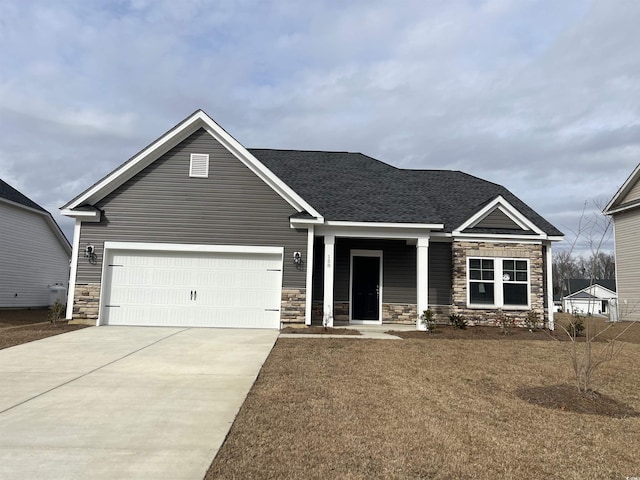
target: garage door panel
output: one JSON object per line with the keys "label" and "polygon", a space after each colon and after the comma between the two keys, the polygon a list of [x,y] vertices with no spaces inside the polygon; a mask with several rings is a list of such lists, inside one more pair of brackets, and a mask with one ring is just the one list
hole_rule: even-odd
{"label": "garage door panel", "polygon": [[101,322],[116,325],[204,326],[252,328],[278,328],[280,319],[280,298],[282,274],[282,255],[269,253],[219,252],[206,253],[198,252],[116,251],[109,254],[105,275],[104,301]]}

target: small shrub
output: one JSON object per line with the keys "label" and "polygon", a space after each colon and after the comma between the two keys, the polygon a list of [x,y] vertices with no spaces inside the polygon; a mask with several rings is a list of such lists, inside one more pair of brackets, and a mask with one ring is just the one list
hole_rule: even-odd
{"label": "small shrub", "polygon": [[56,325],[58,321],[62,318],[65,312],[65,306],[58,301],[56,301],[50,308],[48,314],[48,319],[52,324]]}
{"label": "small shrub", "polygon": [[449,315],[449,321],[451,325],[452,325],[456,328],[461,329],[463,330],[467,328],[467,322],[462,315],[453,313]]}
{"label": "small shrub", "polygon": [[527,314],[525,321],[525,324],[529,331],[532,331],[538,328],[539,321],[538,312],[534,311],[535,310],[530,310]]}
{"label": "small shrub", "polygon": [[435,331],[436,325],[435,319],[433,313],[430,309],[428,309],[423,311],[423,313],[420,317],[421,322],[425,326],[428,333],[432,333]]}
{"label": "small shrub", "polygon": [[513,326],[515,325],[515,319],[507,316],[502,310],[498,310],[495,322],[501,329],[504,335],[509,335]]}
{"label": "small shrub", "polygon": [[585,328],[583,319],[581,315],[577,312],[575,312],[568,326],[568,332],[571,337],[575,338],[581,336]]}

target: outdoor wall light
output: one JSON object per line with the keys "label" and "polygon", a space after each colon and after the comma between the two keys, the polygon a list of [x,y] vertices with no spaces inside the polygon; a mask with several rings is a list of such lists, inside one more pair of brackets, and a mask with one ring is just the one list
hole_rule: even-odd
{"label": "outdoor wall light", "polygon": [[293,257],[294,264],[298,267],[300,267],[302,264],[302,257],[300,252],[294,252]]}
{"label": "outdoor wall light", "polygon": [[97,262],[97,256],[95,252],[95,247],[92,245],[88,244],[85,249],[85,258],[88,258],[89,262],[89,263],[94,264]]}

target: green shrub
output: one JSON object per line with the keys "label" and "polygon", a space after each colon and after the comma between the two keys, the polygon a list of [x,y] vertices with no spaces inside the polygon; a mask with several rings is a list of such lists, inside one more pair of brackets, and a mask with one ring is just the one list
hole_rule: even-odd
{"label": "green shrub", "polygon": [[436,325],[435,319],[433,313],[430,309],[428,309],[423,311],[423,313],[420,317],[421,322],[425,326],[428,333],[435,331]]}
{"label": "green shrub", "polygon": [[463,330],[467,328],[467,322],[462,315],[453,313],[449,315],[449,320],[450,324],[457,328],[458,328]]}

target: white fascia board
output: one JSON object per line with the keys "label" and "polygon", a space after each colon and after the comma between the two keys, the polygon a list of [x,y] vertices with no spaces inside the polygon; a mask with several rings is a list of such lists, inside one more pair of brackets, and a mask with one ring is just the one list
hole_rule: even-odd
{"label": "white fascia board", "polygon": [[640,164],[638,164],[631,174],[626,180],[606,206],[603,211],[603,213],[609,215],[617,212],[622,210],[613,209],[614,204],[621,198],[626,195],[633,185],[639,180],[640,174]]}
{"label": "white fascia board", "polygon": [[376,222],[362,222],[340,221],[327,221],[324,223],[328,226],[346,227],[367,228],[382,228],[405,229],[417,229],[440,230],[444,228],[444,224],[433,224],[411,223]]}
{"label": "white fascia board", "polygon": [[278,254],[283,255],[285,247],[255,246],[223,245],[174,244],[159,243],[121,242],[106,241],[104,244],[104,250],[120,250],[149,251],[182,252],[224,253],[249,253]]}
{"label": "white fascia board", "polygon": [[100,222],[101,216],[101,212],[98,210],[79,210],[63,209],[60,213],[64,216],[66,216],[74,218],[79,219],[85,222]]}
{"label": "white fascia board", "polygon": [[92,205],[132,177],[183,140],[200,128],[206,125],[203,118],[204,112],[198,111],[160,137],[129,160],[70,202],[62,207],[63,210],[71,210],[85,204]]}
{"label": "white fascia board", "polygon": [[321,214],[317,211],[254,156],[243,146],[216,123],[216,122],[203,112],[209,127],[207,131],[229,151],[255,174],[298,211],[306,211],[314,217],[321,217]]}
{"label": "white fascia board", "polygon": [[320,225],[324,223],[324,220],[321,216],[320,218],[308,219],[290,219],[290,228],[295,229],[305,229],[312,228],[316,225]]}
{"label": "white fascia board", "polygon": [[516,243],[537,244],[541,244],[547,237],[528,235],[511,235],[507,236],[503,235],[491,234],[482,235],[472,234],[458,234],[453,237],[455,241],[489,242],[496,243]]}
{"label": "white fascia board", "polygon": [[640,201],[635,201],[635,202],[627,204],[623,206],[603,210],[604,215],[611,215],[619,213],[640,207]]}
{"label": "white fascia board", "polygon": [[524,230],[531,230],[541,235],[545,233],[541,230],[514,207],[503,197],[499,195],[487,205],[477,212],[459,227],[454,230],[454,234],[458,234],[462,231],[468,228],[472,228],[497,207],[498,208],[513,221]]}
{"label": "white fascia board", "polygon": [[134,176],[154,161],[200,128],[203,128],[255,174],[298,211],[306,210],[312,215],[317,217],[322,216],[252,155],[239,143],[202,110],[198,110],[188,118],[166,133],[114,171],[63,207],[64,211],[71,210],[85,204],[94,204],[116,188]]}
{"label": "white fascia board", "polygon": [[317,225],[315,228],[316,235],[322,236],[345,237],[353,237],[391,239],[401,239],[405,240],[412,239],[416,239],[422,237],[428,237],[430,233],[429,229],[407,228],[377,227],[369,226],[368,228],[362,227],[353,227],[329,225]]}

